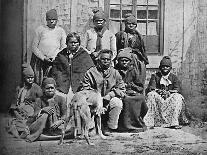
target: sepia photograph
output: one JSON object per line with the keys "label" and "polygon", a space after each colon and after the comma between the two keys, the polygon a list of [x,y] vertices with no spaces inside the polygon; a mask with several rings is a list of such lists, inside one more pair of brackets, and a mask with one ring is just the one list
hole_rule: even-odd
{"label": "sepia photograph", "polygon": [[0,62],[0,154],[5,155],[127,155],[207,155],[207,0],[202,0],[0,0],[0,41],[1,45]]}

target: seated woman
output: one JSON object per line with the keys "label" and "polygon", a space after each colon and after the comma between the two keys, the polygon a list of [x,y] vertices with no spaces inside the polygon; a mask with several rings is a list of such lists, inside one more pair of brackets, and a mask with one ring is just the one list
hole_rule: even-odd
{"label": "seated woman", "polygon": [[28,64],[24,64],[22,65],[23,73],[23,87],[19,88],[18,87],[17,94],[14,104],[13,102],[9,110],[10,115],[11,113],[12,118],[10,119],[9,120],[7,128],[8,132],[15,136],[16,138],[17,136],[18,139],[22,132],[28,130],[26,123],[31,117],[34,113],[34,108],[35,100],[40,97],[42,96],[42,91],[41,87],[34,83],[34,73],[30,65]]}
{"label": "seated woman", "polygon": [[36,104],[34,108],[34,116],[36,119],[29,127],[30,134],[26,133],[25,137],[22,136],[22,138],[26,138],[26,140],[31,142],[37,140],[40,136],[43,133],[47,135],[53,135],[51,136],[57,135],[61,135],[61,130],[63,126],[61,126],[63,123],[66,117],[67,109],[66,102],[64,98],[55,94],[55,90],[56,83],[54,79],[52,78],[45,78],[47,79],[43,79],[42,85],[43,95],[42,97],[37,99]]}
{"label": "seated woman", "polygon": [[156,73],[151,75],[151,78],[148,87],[146,91],[147,95],[147,101],[148,111],[145,117],[144,116],[144,121],[147,126],[148,127],[152,128],[156,126],[169,127],[175,128],[177,129],[181,128],[180,123],[180,122],[187,123],[188,123],[188,121],[184,114],[185,110],[185,104],[183,96],[180,93],[180,87],[179,82],[177,76],[170,72],[172,68],[172,63],[170,57],[166,56],[164,56],[160,63],[159,69],[161,70]]}
{"label": "seated woman", "polygon": [[144,88],[143,84],[140,80],[140,74],[138,70],[132,65],[131,64],[132,58],[131,49],[129,48],[125,48],[120,50],[117,56],[118,63],[116,64],[115,69],[117,69],[122,77],[125,83],[126,89],[126,95],[124,99],[123,100],[124,107],[123,108],[122,114],[119,120],[119,126],[121,130],[133,131],[141,128],[146,129],[146,127],[143,121],[143,118],[147,112],[148,109],[145,102],[145,98],[143,94],[143,88]]}

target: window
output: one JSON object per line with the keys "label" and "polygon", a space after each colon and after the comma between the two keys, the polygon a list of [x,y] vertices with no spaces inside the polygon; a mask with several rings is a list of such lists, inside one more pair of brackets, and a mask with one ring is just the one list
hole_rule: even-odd
{"label": "window", "polygon": [[115,33],[121,30],[124,30],[124,26],[123,22],[125,15],[125,14],[130,13],[134,14],[137,19],[138,24],[137,25],[137,29],[142,35],[145,43],[146,49],[147,54],[156,54],[161,55],[163,52],[163,29],[164,7],[164,0],[105,0],[105,12],[109,19],[108,24],[109,29],[114,33]]}

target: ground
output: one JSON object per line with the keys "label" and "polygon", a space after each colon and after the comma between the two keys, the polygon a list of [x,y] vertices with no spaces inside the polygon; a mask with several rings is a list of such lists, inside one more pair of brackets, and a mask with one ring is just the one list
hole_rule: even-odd
{"label": "ground", "polygon": [[160,128],[151,129],[144,132],[136,133],[114,133],[109,137],[105,140],[103,140],[98,137],[91,138],[91,140],[96,146],[91,146],[87,145],[86,141],[82,140],[66,139],[64,145],[58,145],[58,140],[50,141],[39,141],[31,143],[28,143],[22,140],[15,139],[5,131],[5,127],[7,119],[6,114],[0,114],[0,132],[1,138],[0,145],[0,154],[5,155],[44,155],[50,155],[54,154],[63,155],[91,155],[128,154],[151,154],[155,155],[164,154],[186,154],[190,155],[197,154],[202,154],[207,155],[207,123],[202,128],[196,125],[192,126],[187,126],[177,130],[174,129]]}

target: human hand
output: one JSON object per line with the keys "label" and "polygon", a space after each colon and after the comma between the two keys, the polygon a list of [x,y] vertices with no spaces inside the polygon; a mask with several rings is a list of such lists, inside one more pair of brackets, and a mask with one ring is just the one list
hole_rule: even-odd
{"label": "human hand", "polygon": [[47,106],[49,107],[44,107],[41,112],[46,113],[49,115],[51,115],[55,112],[53,107]]}
{"label": "human hand", "polygon": [[44,60],[45,63],[49,65],[51,65],[53,61],[52,58],[45,57]]}
{"label": "human hand", "polygon": [[51,129],[55,130],[57,128],[62,124],[64,123],[64,120],[59,120],[55,122],[51,125]]}
{"label": "human hand", "polygon": [[178,90],[169,90],[170,93],[178,93]]}
{"label": "human hand", "polygon": [[111,100],[111,96],[109,95],[105,95],[103,98],[103,100],[110,101]]}

